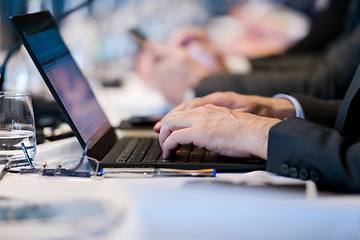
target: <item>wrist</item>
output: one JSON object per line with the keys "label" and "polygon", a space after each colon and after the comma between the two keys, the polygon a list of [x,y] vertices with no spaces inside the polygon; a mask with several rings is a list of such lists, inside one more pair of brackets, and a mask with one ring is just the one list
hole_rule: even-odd
{"label": "wrist", "polygon": [[252,146],[253,146],[251,153],[253,155],[261,158],[267,161],[268,143],[270,129],[278,123],[282,121],[281,120],[277,118],[259,117],[259,118],[256,122],[256,127],[253,128],[254,131],[250,134],[254,137]]}
{"label": "wrist", "polygon": [[272,98],[272,116],[277,118],[282,119],[293,117],[296,117],[296,110],[294,104],[289,100],[285,98]]}

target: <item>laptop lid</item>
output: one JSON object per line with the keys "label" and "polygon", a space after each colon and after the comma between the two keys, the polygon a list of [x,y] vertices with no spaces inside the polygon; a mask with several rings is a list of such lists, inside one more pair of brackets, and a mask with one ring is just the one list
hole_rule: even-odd
{"label": "laptop lid", "polygon": [[[90,141],[89,155],[101,161],[101,166],[106,167],[142,166],[150,164],[144,163],[129,163],[129,165],[120,162],[115,162],[111,156],[104,159],[111,149],[118,149],[114,147],[118,140],[114,130],[110,125],[101,107],[98,103],[91,89],[89,84],[81,72],[62,39],[58,28],[49,11],[37,13],[19,16],[11,18],[28,52],[67,120],[79,141],[84,148],[86,141]],[[215,168],[219,171],[246,171],[261,170],[265,169],[265,161],[257,159],[244,159],[232,158],[221,156],[221,158],[204,163],[196,161],[192,162],[180,163],[173,161],[155,162],[156,167],[168,167],[188,169]],[[151,166],[155,166],[152,161]]]}
{"label": "laptop lid", "polygon": [[90,140],[89,155],[101,160],[116,142],[117,138],[115,133],[104,113],[89,85],[89,84],[71,55],[69,50],[60,36],[59,29],[50,12],[42,12],[13,17],[11,19],[25,47],[35,64],[41,75],[55,99],[78,140],[83,147]]}

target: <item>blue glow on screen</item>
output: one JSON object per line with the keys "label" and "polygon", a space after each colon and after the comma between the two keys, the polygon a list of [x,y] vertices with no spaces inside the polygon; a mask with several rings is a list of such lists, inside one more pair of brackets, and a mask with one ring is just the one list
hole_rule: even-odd
{"label": "blue glow on screen", "polygon": [[90,147],[94,145],[111,127],[103,111],[97,101],[87,81],[81,72],[62,39],[57,28],[51,28],[44,31],[26,36],[27,41],[45,73],[52,85],[85,143],[91,138]]}

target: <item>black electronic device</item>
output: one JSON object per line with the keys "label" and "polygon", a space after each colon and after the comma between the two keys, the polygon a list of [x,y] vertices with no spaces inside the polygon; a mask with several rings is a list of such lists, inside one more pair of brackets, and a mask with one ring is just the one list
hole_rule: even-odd
{"label": "black electronic device", "polygon": [[84,149],[85,143],[90,142],[88,154],[100,161],[100,168],[132,167],[141,168],[148,167],[186,169],[205,169],[212,168],[218,171],[243,171],[264,170],[266,161],[258,159],[250,159],[225,157],[192,145],[181,146],[172,159],[163,159],[159,142],[157,138],[118,138],[93,93],[88,82],[75,62],[61,37],[55,21],[49,12],[41,12],[11,18],[20,38],[58,104],[66,119]]}
{"label": "black electronic device", "polygon": [[132,116],[127,120],[123,120],[118,127],[119,129],[126,130],[135,130],[152,129],[157,122],[161,120],[163,116]]}

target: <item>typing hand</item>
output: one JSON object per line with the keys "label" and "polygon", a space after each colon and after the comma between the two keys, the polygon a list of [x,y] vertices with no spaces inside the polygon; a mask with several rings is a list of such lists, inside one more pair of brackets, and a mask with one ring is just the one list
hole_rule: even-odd
{"label": "typing hand", "polygon": [[[171,113],[192,109],[208,104],[212,104],[218,106],[225,107],[234,110],[236,109],[237,112],[245,112],[255,114],[257,115],[282,119],[290,117],[296,117],[295,109],[293,105],[289,100],[281,98],[270,98],[255,96],[237,94],[232,92],[217,92],[208,95],[204,97],[196,98],[190,100],[182,103],[172,110]],[[161,121],[154,126],[154,130],[159,133],[163,122]]]}
{"label": "typing hand", "polygon": [[248,113],[244,113],[238,110],[232,110],[224,107],[220,107],[210,104],[188,110],[178,111],[170,113],[163,119],[159,137],[160,144],[165,158],[170,156],[172,151],[179,145],[188,144],[193,144],[224,155],[236,157],[243,157],[256,156],[267,159],[267,146],[268,136],[270,128],[280,121],[279,119],[262,117]]}

